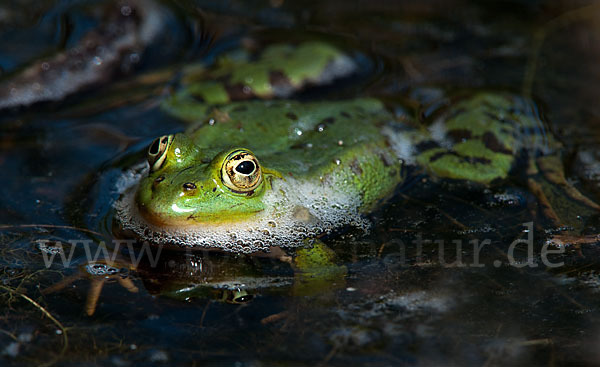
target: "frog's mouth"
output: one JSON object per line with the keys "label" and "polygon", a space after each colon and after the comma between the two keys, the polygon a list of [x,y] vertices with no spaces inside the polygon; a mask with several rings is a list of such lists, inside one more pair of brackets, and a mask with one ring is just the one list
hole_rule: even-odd
{"label": "frog's mouth", "polygon": [[172,227],[181,228],[202,226],[207,227],[223,225],[230,225],[234,226],[238,223],[251,221],[264,212],[264,209],[260,209],[237,214],[230,214],[212,213],[196,208],[181,208],[174,203],[170,208],[172,212],[178,213],[177,217],[153,209],[138,203],[134,203],[137,207],[139,214],[147,222],[155,226],[162,227]]}
{"label": "frog's mouth", "polygon": [[276,185],[264,195],[263,200],[266,210],[262,210],[249,217],[223,222],[191,222],[186,220],[182,223],[164,220],[157,214],[137,205],[136,200],[136,193],[140,178],[123,189],[120,199],[114,203],[115,218],[121,228],[132,232],[141,239],[160,245],[174,245],[186,248],[215,248],[229,252],[244,253],[269,252],[272,247],[301,247],[305,245],[304,240],[346,225],[351,225],[367,231],[370,223],[362,217],[359,211],[360,203],[353,195],[341,195],[330,187],[315,189],[314,184],[293,179],[278,180]]}

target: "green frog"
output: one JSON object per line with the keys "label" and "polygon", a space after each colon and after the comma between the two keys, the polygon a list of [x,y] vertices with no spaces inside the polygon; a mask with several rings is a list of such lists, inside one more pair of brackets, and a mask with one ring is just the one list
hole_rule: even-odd
{"label": "green frog", "polygon": [[[520,176],[538,200],[539,209],[556,225],[578,225],[577,215],[597,212],[600,207],[575,189],[566,179],[562,171],[561,146],[545,129],[534,102],[510,93],[479,91],[441,97],[435,102],[420,103],[411,114],[393,114],[382,101],[373,98],[327,101],[300,101],[289,98],[299,90],[331,83],[340,78],[352,78],[360,66],[353,58],[336,47],[322,42],[306,42],[296,45],[272,45],[257,55],[239,52],[228,55],[209,68],[195,66],[184,69],[180,88],[164,101],[162,109],[191,124],[186,132],[162,136],[153,141],[147,151],[147,163],[133,170],[129,186],[115,206],[122,227],[153,243],[245,253],[267,252],[272,249],[306,247],[307,240],[345,226],[367,229],[370,224],[364,216],[385,201],[406,178],[407,168],[418,167],[432,177],[469,182],[483,187],[499,183],[513,175]],[[321,248],[315,256],[330,259],[331,253]],[[309,267],[311,260],[299,260]]]}

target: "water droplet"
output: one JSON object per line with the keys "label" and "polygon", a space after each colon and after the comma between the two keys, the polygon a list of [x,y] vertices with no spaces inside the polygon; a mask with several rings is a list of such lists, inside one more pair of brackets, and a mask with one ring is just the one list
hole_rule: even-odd
{"label": "water droplet", "polygon": [[50,64],[47,62],[43,62],[41,65],[42,70],[47,71],[50,69]]}
{"label": "water droplet", "polygon": [[302,130],[301,130],[297,128],[295,128],[294,131],[296,135],[301,136],[303,134]]}
{"label": "water droplet", "polygon": [[323,124],[319,124],[317,127],[317,131],[319,132],[323,132],[325,129],[325,125]]}
{"label": "water droplet", "polygon": [[338,145],[341,146],[344,144],[343,140],[338,140]]}
{"label": "water droplet", "polygon": [[339,159],[335,159],[334,162],[336,165],[340,165],[341,164],[341,160]]}
{"label": "water droplet", "polygon": [[211,126],[215,125],[215,119],[211,118],[210,120],[209,118],[208,124]]}
{"label": "water droplet", "polygon": [[97,66],[100,66],[101,65],[103,61],[99,56],[95,56],[92,61],[93,64]]}

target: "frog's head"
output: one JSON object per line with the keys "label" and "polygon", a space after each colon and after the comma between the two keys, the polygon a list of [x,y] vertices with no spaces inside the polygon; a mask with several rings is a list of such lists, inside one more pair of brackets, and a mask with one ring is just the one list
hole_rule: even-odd
{"label": "frog's head", "polygon": [[275,172],[261,166],[256,156],[248,149],[239,147],[218,151],[203,150],[194,145],[184,133],[158,137],[149,147],[147,157],[150,167],[149,174],[140,181],[135,200],[141,213],[148,221],[157,225],[191,225],[201,223],[223,223],[249,217],[265,209],[262,200],[265,192],[271,188],[270,181],[273,176],[280,176]]}

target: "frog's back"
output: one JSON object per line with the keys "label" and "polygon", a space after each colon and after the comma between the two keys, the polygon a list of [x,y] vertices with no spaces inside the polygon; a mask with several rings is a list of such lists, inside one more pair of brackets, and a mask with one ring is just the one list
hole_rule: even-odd
{"label": "frog's back", "polygon": [[[155,242],[189,246],[214,247],[237,252],[252,252],[267,249],[271,246],[302,246],[304,239],[347,225],[365,228],[369,225],[362,215],[373,209],[380,200],[391,194],[401,180],[401,161],[394,155],[383,129],[393,118],[380,102],[371,98],[334,102],[258,101],[242,101],[214,107],[201,120],[201,124],[184,133],[156,140],[166,144],[163,163],[152,165],[153,170],[137,186],[136,191],[128,192],[117,206],[123,226]],[[254,188],[244,191],[229,190],[223,183],[222,168],[232,152],[244,151],[256,158],[264,179]]]}
{"label": "frog's back", "polygon": [[370,207],[376,200],[386,196],[400,181],[401,163],[389,147],[386,136],[381,133],[383,126],[391,121],[392,117],[379,101],[372,99],[357,99],[348,101],[303,103],[292,101],[258,101],[234,103],[214,109],[203,125],[190,131],[194,144],[200,149],[207,149],[208,156],[233,147],[243,147],[251,150],[265,167],[276,170],[286,177],[324,186],[334,186],[337,190],[351,194],[358,194],[365,208]]}

